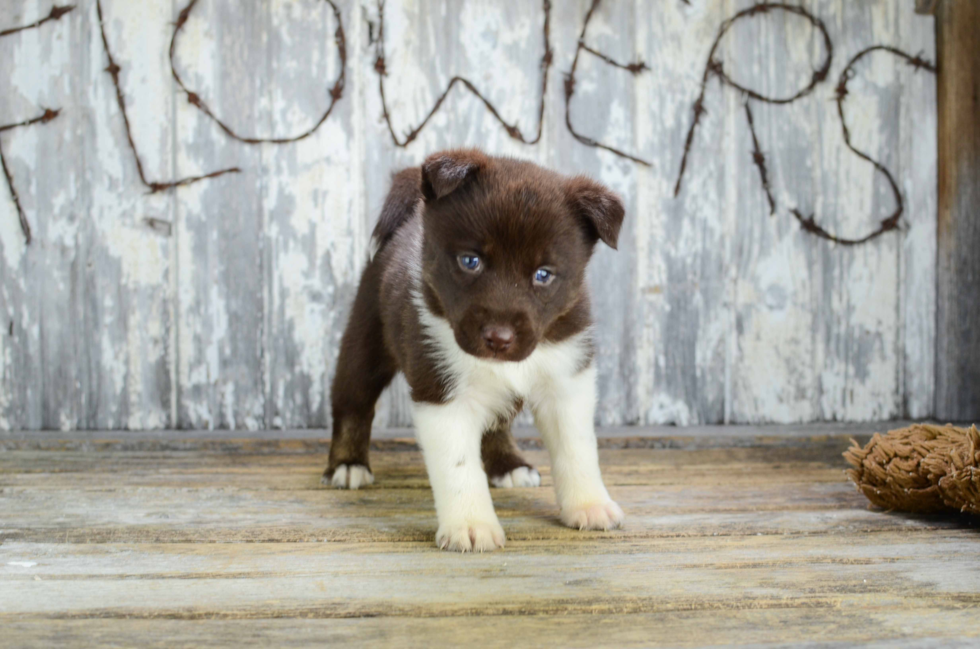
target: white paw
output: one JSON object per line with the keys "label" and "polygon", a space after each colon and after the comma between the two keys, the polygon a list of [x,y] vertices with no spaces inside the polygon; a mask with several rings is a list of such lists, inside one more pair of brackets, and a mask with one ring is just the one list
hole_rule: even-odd
{"label": "white paw", "polygon": [[355,490],[364,485],[371,485],[374,481],[373,473],[363,465],[349,465],[342,464],[337,467],[329,480],[325,477],[321,479],[321,483],[330,485],[336,488]]}
{"label": "white paw", "polygon": [[541,483],[541,478],[539,473],[536,469],[529,467],[523,466],[515,469],[501,476],[490,477],[490,481],[493,486],[498,488],[533,487],[539,487]]}
{"label": "white paw", "polygon": [[504,547],[505,537],[504,532],[498,521],[495,519],[491,521],[460,521],[440,525],[436,535],[436,545],[442,549],[457,552],[487,552]]}
{"label": "white paw", "polygon": [[560,516],[561,520],[566,526],[582,530],[608,530],[617,528],[621,526],[624,518],[623,510],[612,499],[608,501],[588,504],[574,507],[563,508]]}

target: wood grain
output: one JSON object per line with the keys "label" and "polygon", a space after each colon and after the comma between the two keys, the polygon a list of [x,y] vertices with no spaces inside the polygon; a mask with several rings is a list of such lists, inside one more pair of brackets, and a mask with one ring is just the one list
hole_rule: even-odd
{"label": "wood grain", "polygon": [[[598,249],[589,276],[595,294],[600,396],[596,419],[601,425],[796,422],[930,416],[934,409],[936,330],[936,80],[886,56],[871,57],[852,83],[847,109],[855,143],[891,168],[906,200],[906,229],[854,249],[837,248],[802,231],[787,210],[796,206],[843,236],[863,233],[890,209],[890,195],[871,167],[843,147],[829,80],[802,101],[784,107],[753,106],[779,209],[772,217],[762,191],[738,92],[711,82],[683,193],[674,199],[672,188],[707,52],[720,23],[755,0],[601,2],[586,34],[587,45],[620,61],[644,60],[651,70],[634,76],[586,53],[581,60],[572,117],[580,131],[652,161],[646,168],[578,143],[564,127],[563,81],[591,0],[552,4],[553,57],[541,143],[530,147],[512,140],[477,98],[456,89],[408,149],[395,147],[384,123],[373,62],[379,18],[375,2],[337,1],[347,36],[347,86],[330,119],[312,136],[295,144],[250,146],[235,142],[173,88],[166,53],[179,2],[104,0],[107,34],[118,60],[135,142],[151,177],[167,179],[238,165],[243,172],[148,196],[136,175],[100,45],[93,1],[39,28],[0,38],[0,122],[18,121],[47,105],[64,109],[51,124],[3,133],[4,149],[36,239],[25,247],[12,203],[0,194],[0,429],[320,428],[330,426],[326,405],[338,342],[391,173],[440,148],[467,144],[536,161],[564,172],[589,174],[621,193],[629,211],[619,252]],[[249,135],[280,136],[304,131],[322,114],[337,68],[333,13],[322,0],[233,4],[201,0],[184,27],[174,55],[182,76],[232,128]],[[460,0],[386,3],[387,97],[396,133],[418,124],[454,74],[472,78],[505,119],[529,133],[537,124],[544,18],[540,2]],[[720,46],[727,70],[745,86],[769,92],[797,88],[822,58],[820,40],[804,20],[773,11],[737,25]],[[831,80],[855,51],[879,42],[934,58],[933,19],[892,0],[808,0],[803,6],[825,21],[836,48]],[[377,426],[409,426],[407,389],[400,378],[382,399]],[[0,2],[0,26],[28,24],[48,11],[34,0]]]}
{"label": "wood grain", "polygon": [[[571,647],[675,647],[718,646],[743,646],[747,643],[832,647],[867,645],[889,649],[925,649],[975,646],[976,635],[957,635],[971,624],[974,611],[924,607],[910,611],[916,627],[911,629],[908,609],[895,612],[861,609],[835,609],[833,622],[807,608],[744,610],[696,610],[625,615],[563,614],[558,626],[550,616],[511,616],[503,626],[499,617],[333,619],[185,620],[16,620],[6,623],[11,635],[25,646],[70,644],[76,647],[137,644],[150,647],[195,647],[221,638],[235,646],[264,646],[301,647],[324,644],[425,648],[440,644],[465,644],[477,637],[482,646],[507,648],[530,638]],[[809,645],[799,642],[800,638],[811,638]]]}
{"label": "wood grain", "polygon": [[625,529],[606,533],[582,533],[559,526],[546,453],[532,449],[527,454],[542,469],[544,488],[492,491],[508,540],[506,549],[486,555],[455,555],[435,549],[433,505],[418,452],[405,442],[374,450],[375,486],[356,492],[330,490],[317,483],[326,456],[310,451],[309,440],[278,439],[273,434],[234,441],[189,440],[172,433],[182,450],[161,450],[159,440],[129,446],[9,448],[0,454],[0,618],[6,647],[41,643],[168,646],[338,643],[401,647],[480,641],[489,647],[541,641],[560,646],[710,646],[749,643],[874,643],[885,647],[969,645],[980,635],[980,558],[975,520],[907,516],[874,512],[844,477],[839,438],[832,444],[684,449],[628,448],[627,440],[613,440],[599,455],[610,491],[628,513]]}

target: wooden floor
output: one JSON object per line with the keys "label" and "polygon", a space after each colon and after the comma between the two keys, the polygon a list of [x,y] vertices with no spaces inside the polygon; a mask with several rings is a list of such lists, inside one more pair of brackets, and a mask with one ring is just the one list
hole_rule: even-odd
{"label": "wooden floor", "polygon": [[374,443],[375,486],[356,492],[334,491],[318,484],[328,446],[313,433],[217,434],[3,434],[0,438],[0,647],[86,645],[154,646],[343,644],[349,646],[688,646],[803,643],[815,646],[976,646],[980,641],[980,535],[970,519],[916,517],[872,511],[844,477],[841,455],[851,435],[864,439],[873,428],[779,428],[618,430],[601,439],[603,471],[612,494],[628,514],[625,530],[585,534],[559,526],[546,455],[532,437],[522,441],[543,475],[543,488],[492,491],[508,541],[506,549],[486,555],[453,555],[435,549],[433,504],[420,456],[411,440],[389,436]]}

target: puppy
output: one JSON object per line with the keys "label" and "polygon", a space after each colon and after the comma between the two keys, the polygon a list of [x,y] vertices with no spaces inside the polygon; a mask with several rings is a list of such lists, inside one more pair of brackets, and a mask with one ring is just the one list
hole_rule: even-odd
{"label": "puppy", "polygon": [[323,483],[350,490],[374,482],[368,457],[371,426],[377,398],[400,369],[411,388],[413,420],[433,491],[438,520],[437,546],[454,551],[488,551],[504,545],[505,535],[493,508],[488,481],[498,487],[539,487],[540,474],[522,458],[510,430],[512,420],[526,403],[549,452],[562,523],[577,529],[610,529],[620,526],[624,513],[610,497],[601,478],[593,420],[596,376],[585,269],[598,240],[615,249],[625,210],[619,198],[603,186],[585,177],[567,178],[528,162],[486,155],[477,149],[436,152],[419,167],[397,173],[372,237],[376,252],[364,270],[342,343],[332,390],[333,437]]}

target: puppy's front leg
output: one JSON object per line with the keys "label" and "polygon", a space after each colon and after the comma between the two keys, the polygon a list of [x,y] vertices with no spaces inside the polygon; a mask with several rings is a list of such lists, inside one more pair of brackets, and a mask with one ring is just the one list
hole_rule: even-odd
{"label": "puppy's front leg", "polygon": [[532,403],[535,421],[552,459],[552,471],[562,522],[567,526],[580,529],[612,529],[620,526],[623,519],[623,511],[610,497],[602,479],[598,460],[597,443],[594,430],[595,388],[596,373],[593,365],[571,376],[556,376],[544,386]]}
{"label": "puppy's front leg", "polygon": [[487,477],[482,465],[481,452],[481,438],[486,425],[485,418],[471,408],[458,403],[451,402],[441,405],[413,403],[413,417],[418,441],[422,449],[429,478],[433,491],[439,526],[436,537],[438,547],[454,551],[491,551],[498,547],[503,547],[505,538],[492,504]]}

